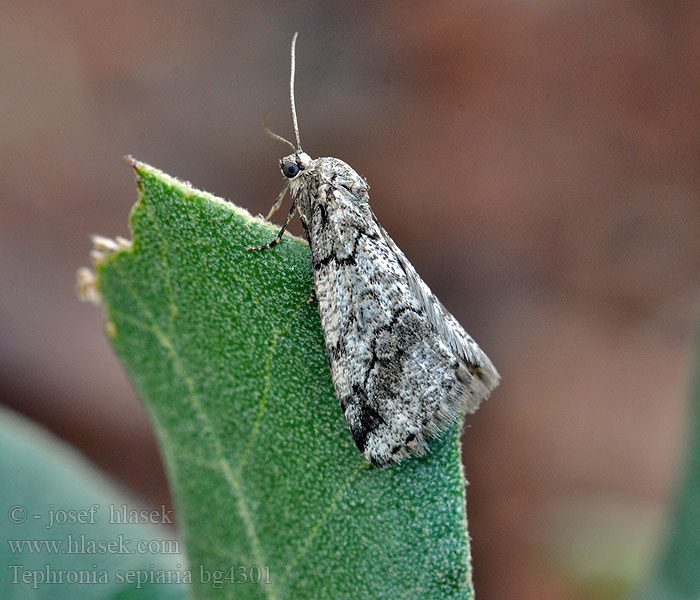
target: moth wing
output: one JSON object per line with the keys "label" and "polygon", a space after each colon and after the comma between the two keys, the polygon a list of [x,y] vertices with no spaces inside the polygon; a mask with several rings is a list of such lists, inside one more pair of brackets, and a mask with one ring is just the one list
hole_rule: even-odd
{"label": "moth wing", "polygon": [[376,224],[385,242],[395,255],[405,273],[410,289],[424,310],[427,317],[439,335],[460,361],[462,368],[466,369],[472,376],[470,384],[466,388],[461,400],[464,411],[472,414],[498,385],[501,377],[492,362],[472,338],[432,292],[400,249],[375,217]]}
{"label": "moth wing", "polygon": [[[341,173],[349,173],[349,168],[333,170],[337,177],[334,184],[320,186],[309,207],[306,232],[311,246],[317,299],[330,367],[339,402],[358,449],[375,465],[386,465],[411,454],[420,455],[425,452],[427,438],[437,436],[455,422],[464,410],[473,412],[498,382],[498,375],[492,363],[431,292],[390,237],[378,223],[368,204],[366,188],[360,184],[359,191],[341,183]],[[337,163],[337,159],[319,159]]]}

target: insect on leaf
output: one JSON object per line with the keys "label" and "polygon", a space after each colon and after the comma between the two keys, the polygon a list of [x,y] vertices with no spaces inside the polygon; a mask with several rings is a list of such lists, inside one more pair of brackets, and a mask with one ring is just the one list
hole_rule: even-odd
{"label": "insect on leaf", "polygon": [[140,197],[131,214],[133,244],[106,254],[97,264],[97,277],[106,313],[108,335],[149,412],[163,454],[193,577],[204,581],[195,587],[197,598],[338,599],[416,598],[465,599],[473,597],[458,424],[432,443],[428,454],[382,469],[373,467],[358,453],[340,409],[332,383],[316,304],[307,303],[313,284],[309,249],[306,242],[286,234],[279,245],[265,252],[251,252],[245,247],[266,243],[276,228],[231,204],[194,189],[142,163],[135,162]]}

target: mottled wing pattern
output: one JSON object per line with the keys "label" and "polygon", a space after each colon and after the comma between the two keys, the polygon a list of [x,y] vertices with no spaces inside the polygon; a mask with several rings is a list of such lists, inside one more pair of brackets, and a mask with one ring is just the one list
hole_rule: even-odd
{"label": "mottled wing pattern", "polygon": [[465,368],[474,377],[461,400],[463,409],[466,413],[473,413],[498,385],[500,381],[500,376],[489,358],[433,293],[385,230],[377,223],[385,241],[397,258],[405,273],[411,290],[420,303],[428,318],[441,338],[455,354],[461,363],[461,368]]}
{"label": "mottled wing pattern", "polygon": [[294,195],[304,204],[302,216],[311,248],[316,292],[332,375],[341,406],[357,446],[373,464],[382,465],[425,450],[427,437],[436,435],[456,420],[464,408],[472,412],[498,382],[498,376],[492,364],[456,321],[435,298],[376,219],[369,206],[366,183],[346,164],[336,159],[316,159],[319,175],[309,196]]}

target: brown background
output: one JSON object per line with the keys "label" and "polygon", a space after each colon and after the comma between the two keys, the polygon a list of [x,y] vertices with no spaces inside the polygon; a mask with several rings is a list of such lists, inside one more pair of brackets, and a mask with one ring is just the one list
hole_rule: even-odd
{"label": "brown background", "polygon": [[127,213],[135,198],[133,175],[121,159],[127,153],[257,212],[265,212],[281,187],[277,161],[285,149],[262,135],[261,118],[269,109],[272,129],[291,137],[287,90],[289,41],[299,29],[297,103],[304,147],[312,154],[342,157],[370,181],[374,211],[434,290],[493,358],[504,382],[466,429],[465,450],[476,585],[481,600],[508,598],[568,599],[614,597],[642,573],[656,545],[681,452],[691,369],[700,269],[700,6],[691,2],[599,2],[351,3],[345,8],[327,3],[125,2],[3,3],[0,24],[0,370],[2,402],[47,425],[151,503],[167,501],[166,483],[146,416],[102,334],[101,311],[76,302],[73,271],[88,262],[89,233],[128,236]]}

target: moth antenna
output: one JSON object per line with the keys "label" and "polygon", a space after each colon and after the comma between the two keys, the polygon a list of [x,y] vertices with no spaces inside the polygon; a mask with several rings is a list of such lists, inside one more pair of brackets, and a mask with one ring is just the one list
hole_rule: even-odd
{"label": "moth antenna", "polygon": [[269,111],[264,117],[263,125],[265,133],[271,138],[289,145],[293,151],[296,151],[294,144],[281,136],[273,132],[268,128],[267,123],[269,115]]}
{"label": "moth antenna", "polygon": [[290,99],[293,122],[297,145],[297,149],[300,153],[302,151],[296,110],[294,89],[295,71],[295,53],[296,41],[298,36],[298,32],[295,32],[291,45],[291,63],[290,86]]}

